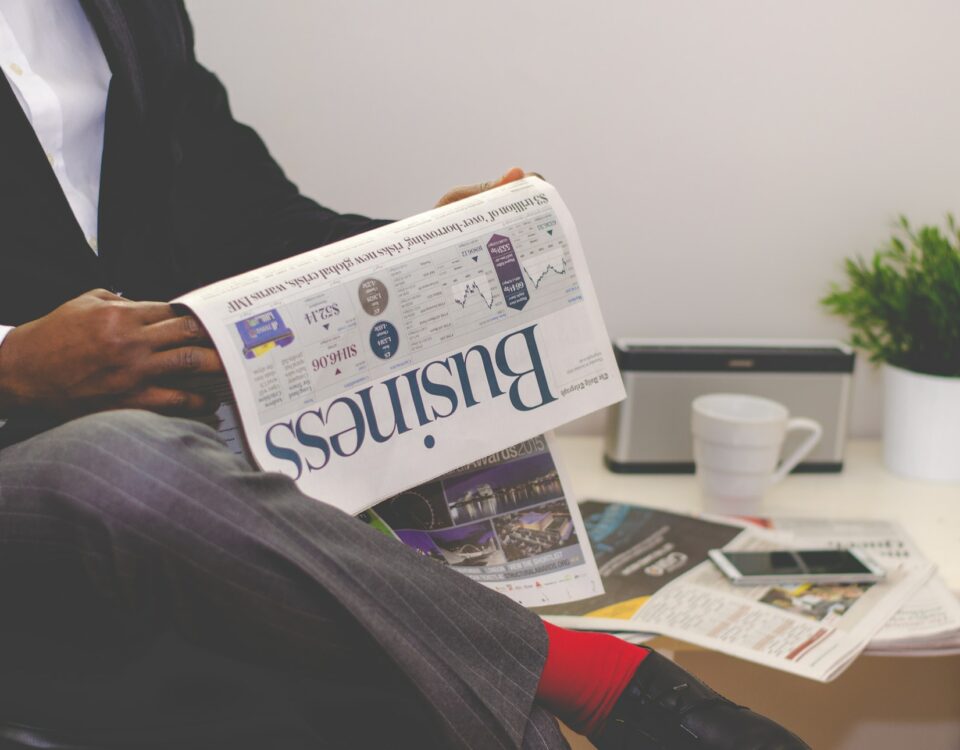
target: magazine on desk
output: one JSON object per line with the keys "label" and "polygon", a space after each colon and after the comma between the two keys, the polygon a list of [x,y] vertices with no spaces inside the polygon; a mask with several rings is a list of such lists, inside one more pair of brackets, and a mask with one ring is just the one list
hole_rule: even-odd
{"label": "magazine on desk", "polygon": [[[576,628],[654,633],[666,635],[825,683],[837,677],[921,589],[933,575],[933,566],[917,554],[908,563],[877,555],[888,572],[885,581],[876,584],[763,586],[733,586],[707,558],[708,548],[768,550],[787,547],[855,546],[868,540],[860,525],[843,526],[823,521],[774,521],[772,530],[727,520],[691,517],[648,508],[590,500],[580,505],[605,589],[605,594],[565,605],[537,609],[543,616],[558,624]],[[884,528],[887,539],[897,530],[893,527]]]}
{"label": "magazine on desk", "polygon": [[554,187],[533,176],[372,231],[205,287],[177,299],[201,320],[223,360],[235,405],[221,410],[221,436],[260,468],[289,475],[304,493],[357,515],[380,503],[366,518],[420,552],[526,604],[558,603],[595,594],[601,587],[576,503],[570,500],[544,432],[622,399],[624,390],[571,216]]}

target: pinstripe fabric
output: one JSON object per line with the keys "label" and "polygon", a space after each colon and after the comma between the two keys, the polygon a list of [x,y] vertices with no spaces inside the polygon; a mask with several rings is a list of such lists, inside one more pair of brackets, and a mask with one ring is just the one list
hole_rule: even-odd
{"label": "pinstripe fabric", "polygon": [[569,745],[560,730],[557,721],[554,716],[538,705],[534,704],[527,725],[522,744],[523,750],[569,750]]}
{"label": "pinstripe fabric", "polygon": [[[129,411],[87,416],[0,451],[0,559],[9,564],[0,584],[37,583],[28,590],[59,585],[42,578],[35,561],[67,555],[77,573],[76,581],[62,586],[87,586],[96,596],[78,612],[78,624],[100,606],[110,617],[155,624],[169,620],[192,639],[243,658],[284,667],[295,665],[312,674],[348,674],[377,688],[394,670],[423,705],[438,739],[422,746],[469,748],[566,748],[553,717],[532,704],[546,650],[546,636],[536,616],[506,599],[384,537],[332,507],[303,497],[285,476],[253,472],[220,444],[212,430],[194,422]],[[30,552],[31,567],[9,573],[22,551]],[[55,592],[31,605],[42,608],[59,595]],[[31,611],[16,614],[28,623]]]}

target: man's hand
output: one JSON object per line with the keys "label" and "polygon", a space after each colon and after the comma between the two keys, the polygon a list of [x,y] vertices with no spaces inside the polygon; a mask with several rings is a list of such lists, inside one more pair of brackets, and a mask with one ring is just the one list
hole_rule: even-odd
{"label": "man's hand", "polygon": [[43,317],[13,329],[0,346],[0,417],[11,417],[22,412],[38,412],[67,417],[114,408],[138,408],[171,414],[209,413],[215,406],[211,399],[185,383],[199,375],[222,375],[222,364],[199,322],[191,315],[178,315],[169,303],[129,301],[104,290],[94,290],[68,302]]}
{"label": "man's hand", "polygon": [[536,173],[527,173],[519,167],[513,167],[504,174],[499,180],[456,187],[444,194],[437,203],[435,207],[440,207],[476,195],[485,191],[523,178],[528,175],[541,176]]}

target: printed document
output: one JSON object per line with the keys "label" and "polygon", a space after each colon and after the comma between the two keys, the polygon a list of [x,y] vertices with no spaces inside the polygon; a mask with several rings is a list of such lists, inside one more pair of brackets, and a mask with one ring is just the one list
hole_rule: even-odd
{"label": "printed document", "polygon": [[622,399],[624,391],[573,221],[554,187],[531,176],[470,198],[208,286],[179,298],[203,322],[224,362],[250,452],[262,469],[291,475],[303,492],[355,514],[415,486]]}
{"label": "printed document", "polygon": [[576,601],[604,592],[578,506],[566,490],[568,484],[551,445],[551,436],[538,436],[456,469],[437,479],[406,491],[362,514],[361,518],[408,545],[422,555],[452,568],[527,607]]}
{"label": "printed document", "polygon": [[779,519],[771,522],[772,529],[739,526],[636,506],[590,501],[580,506],[607,594],[570,604],[537,610],[550,620],[567,627],[651,633],[669,636],[825,683],[840,675],[932,577],[934,566],[917,554],[908,565],[901,564],[900,556],[877,555],[874,559],[886,569],[886,580],[872,584],[808,584],[735,586],[705,557],[708,548],[769,550],[788,547],[874,546],[868,543],[880,532],[886,540],[902,539],[902,532],[894,527],[874,528],[867,522],[833,523]]}

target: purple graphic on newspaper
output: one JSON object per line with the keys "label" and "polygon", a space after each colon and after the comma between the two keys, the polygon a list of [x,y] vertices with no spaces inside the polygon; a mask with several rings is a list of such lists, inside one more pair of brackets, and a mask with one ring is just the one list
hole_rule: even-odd
{"label": "purple graphic on newspaper", "polygon": [[507,306],[520,311],[530,299],[528,290],[523,278],[522,269],[512,244],[509,238],[495,233],[487,243],[487,248],[496,271]]}

